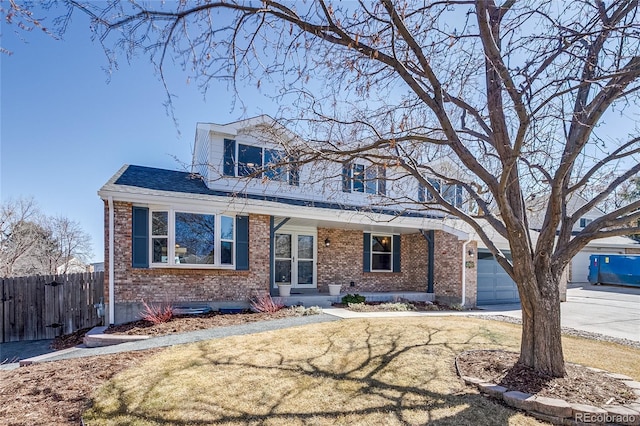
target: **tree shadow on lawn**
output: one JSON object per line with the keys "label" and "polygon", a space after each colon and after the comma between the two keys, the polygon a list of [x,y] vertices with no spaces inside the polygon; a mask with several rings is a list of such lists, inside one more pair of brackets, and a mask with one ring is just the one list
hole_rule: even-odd
{"label": "tree shadow on lawn", "polygon": [[493,338],[479,326],[453,337],[447,329],[413,321],[399,326],[370,321],[350,321],[281,331],[201,343],[173,349],[151,359],[142,367],[122,373],[97,393],[94,407],[85,414],[89,424],[124,423],[193,425],[216,424],[417,424],[454,425],[467,424],[486,425],[507,424],[513,416],[520,416],[522,425],[538,423],[484,397],[462,383],[455,374],[453,360],[457,353],[467,348],[490,345]]}

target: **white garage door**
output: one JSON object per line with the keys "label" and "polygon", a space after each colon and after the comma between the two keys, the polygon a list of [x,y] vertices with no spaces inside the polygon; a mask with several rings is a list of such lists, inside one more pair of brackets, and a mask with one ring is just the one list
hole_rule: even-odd
{"label": "white garage door", "polygon": [[[477,305],[483,305],[498,304],[515,303],[519,302],[519,294],[515,283],[498,263],[495,259],[492,254],[484,250],[478,250],[477,285]],[[509,258],[509,253],[504,254]]]}
{"label": "white garage door", "polygon": [[572,260],[571,265],[571,271],[570,282],[580,283],[584,283],[588,282],[589,262],[590,255],[595,254],[624,254],[623,250],[596,251],[590,250],[583,250],[576,255]]}

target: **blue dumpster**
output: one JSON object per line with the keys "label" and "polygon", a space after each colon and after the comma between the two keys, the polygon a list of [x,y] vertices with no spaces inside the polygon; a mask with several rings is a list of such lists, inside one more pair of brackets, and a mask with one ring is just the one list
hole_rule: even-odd
{"label": "blue dumpster", "polygon": [[609,284],[640,287],[640,256],[626,255],[590,255],[589,275],[588,279],[591,284]]}

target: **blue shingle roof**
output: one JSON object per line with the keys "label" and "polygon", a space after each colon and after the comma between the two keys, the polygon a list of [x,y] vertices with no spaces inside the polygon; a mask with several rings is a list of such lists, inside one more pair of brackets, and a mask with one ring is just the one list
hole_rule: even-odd
{"label": "blue shingle roof", "polygon": [[130,165],[115,182],[116,185],[123,185],[154,190],[181,193],[240,198],[281,203],[289,205],[339,210],[359,211],[411,217],[434,218],[440,217],[414,212],[399,212],[394,210],[357,206],[351,206],[335,203],[296,199],[282,197],[215,190],[208,188],[200,176],[192,173],[147,167],[134,165]]}

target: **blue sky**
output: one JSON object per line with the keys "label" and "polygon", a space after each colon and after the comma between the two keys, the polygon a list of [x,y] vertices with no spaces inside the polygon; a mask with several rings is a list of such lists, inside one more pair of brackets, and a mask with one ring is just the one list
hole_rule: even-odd
{"label": "blue sky", "polygon": [[99,44],[91,42],[87,18],[77,13],[63,40],[55,40],[39,31],[13,33],[17,29],[2,22],[2,47],[13,52],[11,56],[0,54],[0,127],[0,198],[4,201],[10,198],[33,196],[45,214],[65,216],[77,221],[92,236],[93,252],[92,261],[102,261],[104,256],[103,225],[103,204],[96,192],[124,163],[180,170],[183,166],[175,158],[186,164],[190,162],[196,122],[226,123],[242,117],[272,112],[276,109],[254,89],[246,88],[251,95],[251,111],[232,111],[232,96],[225,82],[209,88],[206,99],[194,84],[187,84],[187,75],[178,67],[168,70],[171,91],[178,97],[174,101],[178,127],[168,115],[163,103],[166,99],[164,89],[147,58],[140,57],[130,64],[122,62],[119,70],[109,76],[105,71],[108,63]]}

